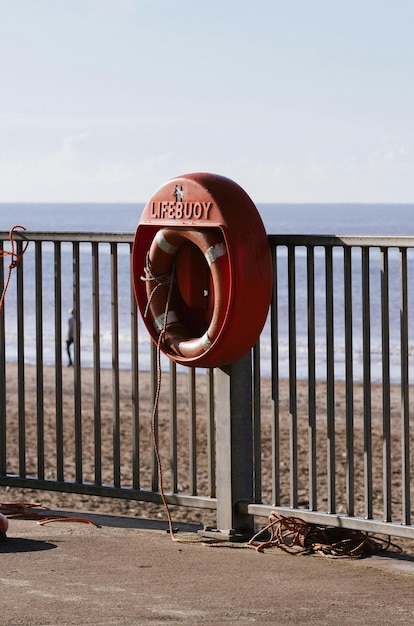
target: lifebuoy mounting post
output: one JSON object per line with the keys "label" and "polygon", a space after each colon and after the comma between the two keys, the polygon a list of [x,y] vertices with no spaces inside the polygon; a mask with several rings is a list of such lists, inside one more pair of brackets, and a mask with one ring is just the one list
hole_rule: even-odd
{"label": "lifebuoy mounting post", "polygon": [[172,360],[187,366],[208,367],[225,366],[238,360],[256,343],[265,322],[271,298],[272,284],[272,265],[267,236],[260,216],[253,202],[245,191],[234,181],[219,175],[204,173],[192,173],[173,178],[160,187],[146,204],[136,231],[133,248],[133,277],[136,299],[144,322],[154,342],[159,343],[162,351]]}

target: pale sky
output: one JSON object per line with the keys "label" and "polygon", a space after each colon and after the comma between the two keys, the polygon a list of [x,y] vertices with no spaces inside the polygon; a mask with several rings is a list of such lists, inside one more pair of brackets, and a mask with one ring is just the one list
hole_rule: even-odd
{"label": "pale sky", "polygon": [[240,184],[256,202],[414,202],[414,2],[410,0],[0,0],[0,202],[144,202],[168,179],[187,172],[206,171],[228,176]]}

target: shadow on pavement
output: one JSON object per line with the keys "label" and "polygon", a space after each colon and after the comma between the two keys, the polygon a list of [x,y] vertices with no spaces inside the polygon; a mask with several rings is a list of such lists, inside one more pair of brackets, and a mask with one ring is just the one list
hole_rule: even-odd
{"label": "shadow on pavement", "polygon": [[0,542],[0,554],[5,553],[18,553],[33,552],[49,550],[57,548],[56,544],[46,541],[20,538],[12,537]]}

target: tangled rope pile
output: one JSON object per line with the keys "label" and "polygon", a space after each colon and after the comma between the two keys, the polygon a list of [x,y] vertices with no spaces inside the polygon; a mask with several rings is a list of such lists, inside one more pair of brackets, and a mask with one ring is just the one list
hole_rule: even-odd
{"label": "tangled rope pile", "polygon": [[[309,523],[297,517],[286,517],[274,512],[269,516],[269,524],[259,532],[248,542],[247,546],[252,547],[261,552],[268,547],[276,547],[290,554],[315,554],[336,559],[358,559],[389,550],[399,553],[403,552],[401,548],[391,542],[390,537],[386,539],[371,536],[366,532],[350,529],[321,526]],[[270,533],[270,538],[263,541],[258,541],[261,536]]]}

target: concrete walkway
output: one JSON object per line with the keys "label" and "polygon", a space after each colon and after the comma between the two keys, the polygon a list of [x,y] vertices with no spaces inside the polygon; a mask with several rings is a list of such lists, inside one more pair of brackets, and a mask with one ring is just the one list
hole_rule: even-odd
{"label": "concrete walkway", "polygon": [[145,520],[86,514],[100,527],[72,522],[57,522],[41,526],[35,521],[11,520],[6,541],[0,543],[1,566],[0,579],[0,626],[22,625],[47,625],[178,624],[312,624],[325,625],[340,624],[389,625],[414,623],[414,558],[409,556],[373,557],[358,561],[332,560],[315,556],[291,556],[273,547],[262,554],[251,549],[236,547],[214,547],[188,541],[201,539],[196,533],[197,527],[177,524],[182,542],[173,542],[165,531],[166,523]]}

